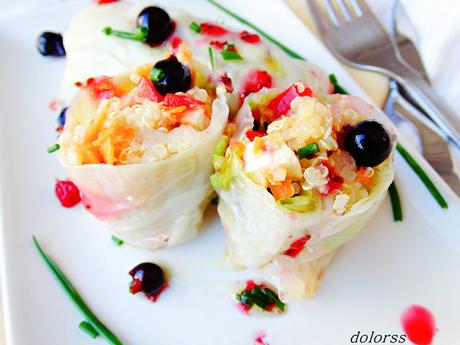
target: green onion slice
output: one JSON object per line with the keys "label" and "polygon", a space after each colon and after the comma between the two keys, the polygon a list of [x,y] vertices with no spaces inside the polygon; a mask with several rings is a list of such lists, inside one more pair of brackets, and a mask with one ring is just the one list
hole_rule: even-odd
{"label": "green onion slice", "polygon": [[208,47],[209,58],[210,60],[211,69],[214,70],[215,66],[214,60],[214,56],[212,47]]}
{"label": "green onion slice", "polygon": [[109,344],[116,345],[123,345],[121,341],[107,328],[101,323],[87,305],[74,287],[57,265],[43,250],[34,235],[33,238],[33,242],[40,255],[47,265],[55,277],[59,282],[67,294],[75,305],[81,312],[85,316],[86,320],[100,335],[106,339]]}
{"label": "green onion slice", "polygon": [[56,144],[53,145],[47,148],[47,152],[49,153],[53,153],[59,150],[60,149],[60,145],[56,143]]}
{"label": "green onion slice", "polygon": [[154,82],[159,82],[163,80],[165,76],[165,72],[161,69],[157,68],[153,68],[151,71],[150,75],[150,79]]}
{"label": "green onion slice", "polygon": [[329,77],[330,82],[333,84],[334,88],[334,93],[339,94],[349,94],[347,90],[346,90],[339,84],[335,75],[336,74],[330,74]]}
{"label": "green onion slice", "polygon": [[114,243],[118,246],[119,246],[123,245],[124,241],[113,235],[111,238]]}
{"label": "green onion slice", "polygon": [[197,33],[200,33],[201,32],[201,28],[200,25],[195,22],[192,22],[189,27],[191,30]]}
{"label": "green onion slice", "polygon": [[397,147],[398,151],[418,176],[432,195],[436,201],[437,201],[441,208],[448,208],[448,205],[446,201],[434,184],[428,176],[416,161],[404,147],[398,142]]}
{"label": "green onion slice", "polygon": [[222,58],[226,61],[234,61],[243,60],[243,58],[237,52],[231,51],[223,51],[221,52]]}
{"label": "green onion slice", "polygon": [[284,312],[286,306],[272,290],[266,287],[259,286],[255,286],[250,290],[245,290],[240,293],[236,295],[236,299],[243,304],[250,308],[255,304],[260,308],[264,310],[269,310],[270,306],[275,305],[279,311]]}
{"label": "green onion slice", "polygon": [[402,221],[403,219],[403,214],[399,194],[394,180],[389,187],[389,192],[392,208],[394,221]]}
{"label": "green onion slice", "polygon": [[319,152],[320,150],[318,145],[316,144],[318,143],[313,143],[300,148],[299,147],[298,153],[300,158],[304,158],[312,155]]}
{"label": "green onion slice", "polygon": [[95,339],[99,334],[93,327],[91,324],[86,321],[82,321],[81,323],[80,321],[79,327],[82,331],[89,335],[91,338]]}
{"label": "green onion slice", "polygon": [[291,57],[296,59],[305,60],[302,56],[292,50],[284,45],[255,25],[223,6],[214,0],[207,0],[212,4],[224,12],[238,21],[253,29],[253,30],[257,32],[270,42],[276,45],[280,48],[287,54]]}
{"label": "green onion slice", "polygon": [[101,31],[105,34],[109,36],[115,36],[121,38],[126,39],[143,42],[146,42],[148,34],[148,32],[147,28],[143,27],[141,27],[137,29],[133,32],[129,32],[114,30],[110,27],[106,27]]}

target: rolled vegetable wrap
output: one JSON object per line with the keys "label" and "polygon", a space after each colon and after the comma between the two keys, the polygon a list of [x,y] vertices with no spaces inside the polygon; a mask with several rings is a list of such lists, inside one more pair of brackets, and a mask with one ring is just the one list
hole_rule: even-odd
{"label": "rolled vegetable wrap", "polygon": [[224,226],[230,258],[237,264],[249,267],[263,266],[271,281],[279,290],[283,299],[300,298],[313,292],[319,281],[322,273],[337,249],[357,234],[376,211],[393,179],[394,171],[392,156],[395,144],[395,136],[391,126],[380,111],[354,96],[336,95],[314,97],[311,90],[304,84],[299,82],[284,90],[263,90],[247,97],[240,111],[232,123],[234,133],[224,157],[214,157],[215,174],[210,178],[220,197],[218,211]]}
{"label": "rolled vegetable wrap", "polygon": [[214,150],[227,122],[228,110],[225,100],[225,87],[217,86],[208,70],[192,59],[189,52],[181,52],[176,56],[172,56],[155,64],[142,66],[127,75],[91,78],[84,84],[69,108],[65,127],[59,139],[59,159],[71,179],[81,191],[83,201],[88,211],[108,224],[115,235],[130,244],[151,249],[174,245],[190,239],[197,233],[205,208],[213,194],[209,179],[212,168],[211,160]]}

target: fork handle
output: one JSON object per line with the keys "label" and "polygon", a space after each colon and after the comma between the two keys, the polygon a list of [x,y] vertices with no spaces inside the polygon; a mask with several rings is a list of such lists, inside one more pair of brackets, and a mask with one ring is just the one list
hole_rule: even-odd
{"label": "fork handle", "polygon": [[402,65],[398,76],[394,76],[397,80],[406,90],[409,94],[426,112],[430,117],[449,138],[453,142],[460,148],[460,117],[458,117],[444,104],[440,98],[428,83],[409,67]]}

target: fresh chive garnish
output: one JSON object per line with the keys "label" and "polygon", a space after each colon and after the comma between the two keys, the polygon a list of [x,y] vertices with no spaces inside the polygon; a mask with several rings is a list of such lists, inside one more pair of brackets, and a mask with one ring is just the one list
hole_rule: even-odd
{"label": "fresh chive garnish", "polygon": [[60,145],[56,143],[57,144],[54,144],[51,146],[47,148],[47,152],[49,153],[53,153],[59,150],[60,149]]}
{"label": "fresh chive garnish", "polygon": [[121,38],[126,39],[143,42],[146,42],[148,33],[148,30],[144,27],[140,27],[133,32],[129,32],[113,30],[111,27],[106,27],[101,31],[105,34],[109,36],[115,36]]}
{"label": "fresh chive garnish", "polygon": [[279,311],[283,312],[285,309],[285,305],[274,292],[270,289],[266,287],[262,286],[255,286],[249,290],[245,290],[238,294],[236,294],[236,299],[241,303],[250,309],[254,305],[255,305],[264,310],[271,310],[272,305],[275,305]]}
{"label": "fresh chive garnish", "polygon": [[40,255],[63,288],[72,301],[85,317],[87,322],[102,336],[106,339],[109,344],[116,345],[122,345],[122,342],[108,329],[101,323],[83,300],[77,291],[71,283],[57,265],[43,250],[34,235],[33,238],[33,242]]}
{"label": "fresh chive garnish", "polygon": [[114,236],[111,236],[112,241],[118,246],[119,246],[123,245],[124,241],[113,235]]}
{"label": "fresh chive garnish", "polygon": [[159,82],[164,79],[165,73],[162,69],[157,68],[153,68],[151,71],[150,75],[150,79],[155,82]]}
{"label": "fresh chive garnish", "polygon": [[442,208],[448,208],[448,205],[446,201],[434,184],[428,176],[406,149],[398,142],[397,147],[398,151],[421,180],[440,206]]}
{"label": "fresh chive garnish", "polygon": [[319,146],[316,144],[318,143],[313,143],[300,148],[299,147],[298,154],[300,158],[304,158],[312,155],[320,151]]}
{"label": "fresh chive garnish", "polygon": [[86,321],[82,321],[81,323],[80,321],[79,327],[82,331],[89,335],[91,338],[95,339],[99,334],[94,328],[91,324]]}
{"label": "fresh chive garnish", "polygon": [[191,30],[197,33],[201,33],[201,29],[200,25],[195,22],[192,22],[189,27]]}
{"label": "fresh chive garnish", "polygon": [[389,187],[389,192],[392,208],[394,221],[403,221],[403,214],[399,194],[394,180]]}
{"label": "fresh chive garnish", "polygon": [[214,62],[214,56],[212,47],[208,47],[209,58],[210,60],[211,69],[214,70],[215,67]]}
{"label": "fresh chive garnish", "polygon": [[212,4],[230,16],[242,23],[251,28],[272,43],[276,45],[284,51],[285,53],[296,59],[306,60],[302,56],[292,50],[284,45],[255,25],[223,6],[214,0],[207,0]]}
{"label": "fresh chive garnish", "polygon": [[343,88],[338,82],[337,78],[336,78],[335,74],[330,74],[329,77],[330,82],[333,84],[334,88],[334,93],[339,94],[349,94],[348,91]]}
{"label": "fresh chive garnish", "polygon": [[231,50],[236,48],[235,44],[231,43],[229,43],[225,45],[225,49],[223,50]]}
{"label": "fresh chive garnish", "polygon": [[243,60],[243,59],[237,52],[231,51],[222,51],[221,54],[222,58],[226,61],[232,61]]}

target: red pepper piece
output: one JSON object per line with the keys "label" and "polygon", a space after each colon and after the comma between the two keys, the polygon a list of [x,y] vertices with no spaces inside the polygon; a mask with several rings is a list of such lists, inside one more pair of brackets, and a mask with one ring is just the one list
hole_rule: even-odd
{"label": "red pepper piece", "polygon": [[310,235],[306,235],[294,241],[290,246],[283,254],[292,257],[296,257],[304,248],[306,244],[311,237]]}
{"label": "red pepper piece", "polygon": [[327,183],[328,188],[326,193],[322,194],[326,196],[328,195],[334,191],[339,189],[343,184],[344,182],[344,178],[337,174],[335,170],[328,162],[324,161],[324,162],[320,163],[327,168],[329,172],[328,176],[329,178],[328,185]]}
{"label": "red pepper piece", "polygon": [[116,96],[121,96],[120,90],[115,86],[110,78],[106,76],[102,76],[98,77],[92,78],[87,79],[85,88],[86,87],[92,96],[93,97],[99,100],[103,99],[107,99]]}
{"label": "red pepper piece", "polygon": [[297,82],[288,88],[269,102],[268,107],[272,112],[270,121],[273,121],[286,114],[290,110],[291,106],[291,101],[297,97],[308,96],[312,96],[313,94],[311,89],[301,82]]}
{"label": "red pepper piece", "polygon": [[184,106],[188,108],[195,106],[204,105],[205,103],[201,101],[195,99],[184,95],[178,95],[169,93],[165,95],[164,101],[164,105],[170,107],[175,107]]}
{"label": "red pepper piece", "polygon": [[221,50],[226,46],[228,42],[226,41],[220,41],[214,40],[209,43],[210,45],[211,46],[217,49]]}
{"label": "red pepper piece", "polygon": [[55,193],[60,202],[63,207],[70,208],[74,206],[79,203],[81,199],[79,191],[77,187],[73,182],[64,180],[57,180],[55,187]]}
{"label": "red pepper piece", "polygon": [[260,35],[249,33],[248,31],[244,31],[240,33],[240,38],[247,43],[254,44],[259,43],[261,40],[259,36]]}
{"label": "red pepper piece", "polygon": [[176,36],[174,36],[171,40],[171,44],[173,49],[177,49],[179,46],[183,41],[180,37]]}
{"label": "red pepper piece", "polygon": [[141,79],[138,84],[137,87],[137,96],[143,99],[148,99],[154,102],[161,102],[163,99],[163,95],[157,92],[151,80],[150,80],[145,77],[141,77]]}
{"label": "red pepper piece", "polygon": [[224,73],[220,78],[220,80],[224,85],[228,93],[232,93],[234,89],[233,86],[231,78],[229,77],[227,73]]}
{"label": "red pepper piece", "polygon": [[201,33],[202,34],[210,36],[221,36],[227,34],[228,32],[226,29],[220,26],[214,24],[208,23],[203,23],[200,25]]}
{"label": "red pepper piece", "polygon": [[117,2],[120,0],[95,0],[94,2],[98,5],[107,4],[115,2]]}
{"label": "red pepper piece", "polygon": [[271,75],[267,72],[263,70],[251,70],[246,77],[241,92],[243,98],[249,94],[255,92],[260,91],[263,87],[270,88],[272,87],[272,79]]}
{"label": "red pepper piece", "polygon": [[248,138],[251,142],[257,137],[262,137],[266,135],[264,132],[258,131],[250,130],[246,132],[247,139]]}

